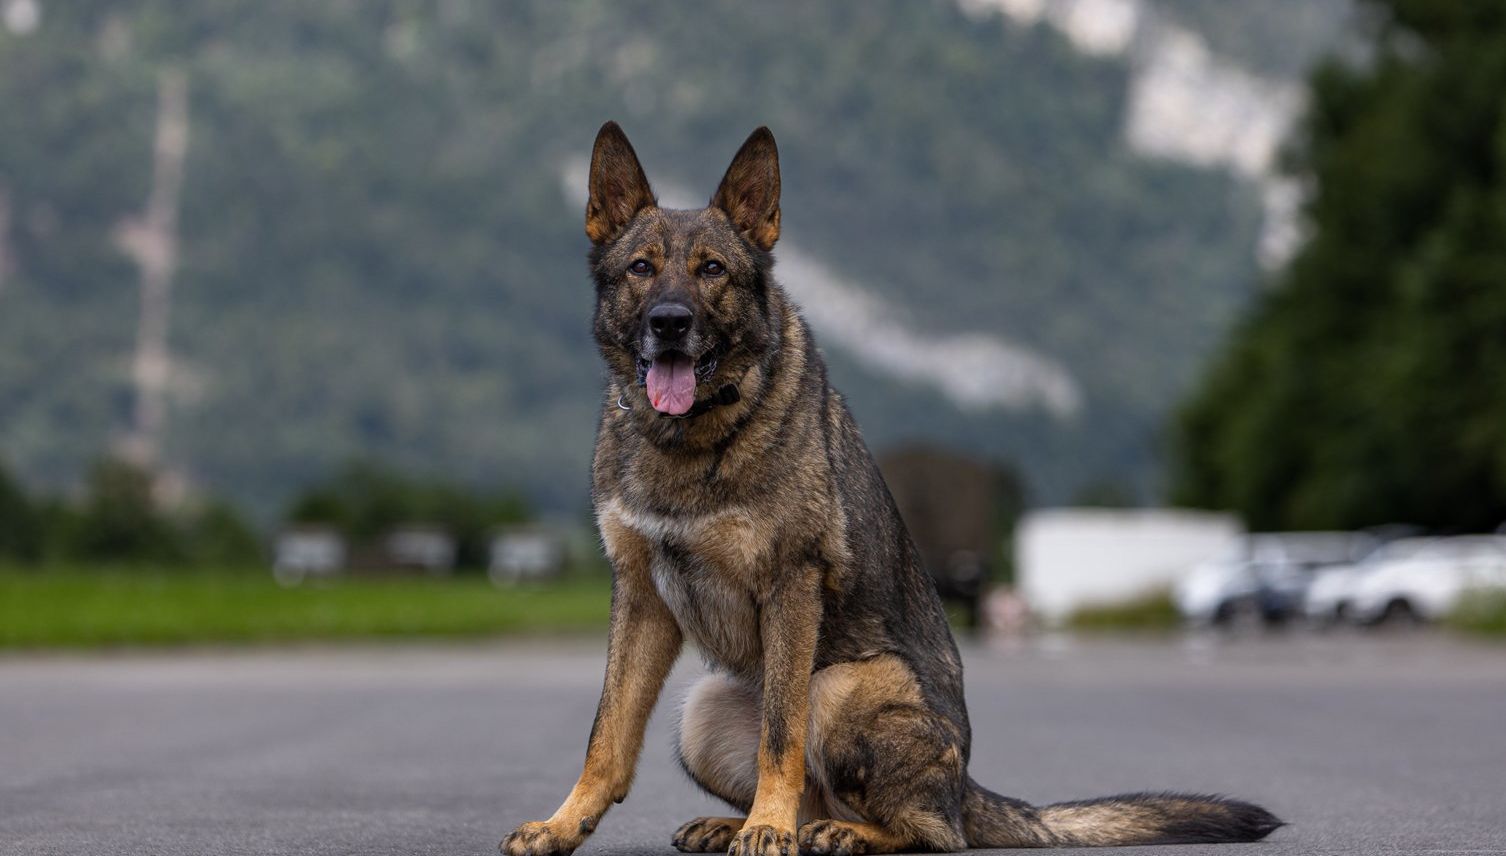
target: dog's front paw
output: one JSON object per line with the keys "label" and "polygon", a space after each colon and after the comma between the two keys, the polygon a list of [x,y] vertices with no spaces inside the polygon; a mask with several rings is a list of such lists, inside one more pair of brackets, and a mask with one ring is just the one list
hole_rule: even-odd
{"label": "dog's front paw", "polygon": [[724,817],[699,817],[684,824],[674,835],[671,843],[682,852],[706,853],[710,852],[725,853],[737,832],[743,825],[743,819]]}
{"label": "dog's front paw", "polygon": [[521,825],[499,844],[499,849],[502,856],[569,856],[580,843],[581,836],[567,836],[556,831],[548,822],[529,822]]}
{"label": "dog's front paw", "polygon": [[798,856],[794,831],[780,829],[767,825],[745,826],[734,838],[728,852],[730,856]]}

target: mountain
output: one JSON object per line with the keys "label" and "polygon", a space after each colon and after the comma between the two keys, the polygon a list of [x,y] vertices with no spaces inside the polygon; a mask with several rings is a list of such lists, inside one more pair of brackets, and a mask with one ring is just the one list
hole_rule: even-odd
{"label": "mountain", "polygon": [[[1115,481],[1146,497],[1158,490],[1164,416],[1262,279],[1256,251],[1267,212],[1260,183],[1220,162],[1138,150],[1125,139],[1142,56],[1084,49],[1056,19],[1018,15],[1030,2],[926,4],[881,0],[859,4],[581,2],[444,3],[136,0],[99,5],[24,1],[35,19],[4,15],[0,51],[0,456],[34,484],[72,485],[91,458],[142,435],[140,395],[161,393],[166,414],[148,438],[166,467],[195,489],[233,497],[267,517],[293,491],[356,456],[473,482],[518,486],[548,509],[582,506],[601,378],[591,339],[581,196],[572,178],[602,120],[621,120],[655,181],[691,202],[707,197],[736,146],[754,125],[769,124],[782,148],[787,286],[806,309],[872,446],[924,440],[1019,464],[1037,501],[1061,501],[1086,485]],[[147,222],[164,82],[186,87],[186,148],[162,361],[139,356],[140,228]],[[1329,15],[1326,33],[1277,2],[1264,20],[1243,5],[1177,2],[1153,6],[1159,21],[1214,35],[1262,19],[1274,76],[1299,68],[1282,28],[1300,27],[1312,53],[1337,40],[1342,16]],[[1235,60],[1257,74],[1257,46]]]}

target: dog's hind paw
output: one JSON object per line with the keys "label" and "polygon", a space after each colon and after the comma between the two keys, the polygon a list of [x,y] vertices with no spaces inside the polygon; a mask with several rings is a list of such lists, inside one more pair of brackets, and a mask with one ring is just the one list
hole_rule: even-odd
{"label": "dog's hind paw", "polygon": [[804,825],[799,832],[799,846],[802,853],[814,856],[859,856],[869,851],[868,840],[849,824],[832,820],[819,820]]}
{"label": "dog's hind paw", "polygon": [[704,853],[711,852],[727,852],[733,838],[744,824],[744,819],[727,817],[698,817],[684,824],[676,832],[672,840],[672,845],[682,852]]}

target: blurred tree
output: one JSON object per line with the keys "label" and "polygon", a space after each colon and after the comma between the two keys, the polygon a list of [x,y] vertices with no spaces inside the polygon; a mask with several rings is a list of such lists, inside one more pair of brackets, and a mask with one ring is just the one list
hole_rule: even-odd
{"label": "blurred tree", "polygon": [[222,501],[211,501],[188,512],[179,524],[180,537],[183,544],[183,552],[193,564],[214,567],[250,567],[266,560],[260,536],[232,506]]}
{"label": "blurred tree", "polygon": [[151,473],[119,459],[104,458],[93,465],[81,501],[73,504],[54,497],[28,495],[23,486],[0,466],[0,559],[26,563],[49,561],[130,562],[221,567],[248,567],[264,559],[260,536],[231,505],[217,500],[199,501],[182,508],[165,510],[155,501]]}
{"label": "blurred tree", "polygon": [[33,561],[39,557],[43,544],[39,512],[23,488],[4,467],[0,465],[0,559],[8,560]]}
{"label": "blurred tree", "polygon": [[286,515],[289,523],[331,525],[356,543],[369,543],[401,525],[424,524],[441,527],[456,539],[456,564],[466,568],[483,568],[487,562],[490,537],[497,526],[526,521],[531,517],[527,504],[515,494],[475,490],[442,480],[414,478],[370,462],[357,462],[348,465],[328,481],[307,489],[292,502]]}
{"label": "blurred tree", "polygon": [[1090,481],[1077,490],[1072,499],[1072,505],[1083,507],[1109,508],[1118,509],[1133,508],[1142,505],[1132,486],[1113,478],[1105,477]]}
{"label": "blurred tree", "polygon": [[82,559],[94,560],[176,562],[185,558],[183,547],[168,520],[158,512],[153,494],[153,478],[147,471],[119,459],[108,458],[96,461],[89,475],[85,500],[72,522],[72,532],[64,541],[66,551]]}
{"label": "blurred tree", "polygon": [[1293,168],[1311,180],[1310,240],[1236,333],[1179,417],[1173,496],[1184,504],[1237,510],[1256,529],[1355,527],[1399,521],[1441,528],[1490,529],[1506,518],[1506,129],[1506,5],[1468,0],[1369,0],[1376,17],[1374,53],[1364,65],[1327,64],[1314,74],[1303,140],[1292,156]]}

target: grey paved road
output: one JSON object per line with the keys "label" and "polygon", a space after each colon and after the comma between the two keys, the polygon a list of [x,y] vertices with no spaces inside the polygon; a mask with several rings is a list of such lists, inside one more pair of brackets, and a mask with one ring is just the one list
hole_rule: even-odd
{"label": "grey paved road", "polygon": [[[600,676],[600,643],[532,643],[461,647],[0,658],[0,854],[492,854],[497,840],[517,822],[548,816],[578,771]],[[1433,637],[1161,644],[1050,641],[967,651],[976,778],[1010,794],[1041,802],[1149,787],[1220,791],[1261,801],[1292,823],[1261,845],[1161,848],[1175,853],[1506,852],[1506,648],[1465,647]],[[680,821],[717,809],[683,780],[668,751],[673,702],[660,706],[633,793],[580,853],[675,854],[667,840]],[[699,670],[689,657],[672,679],[671,700]]]}

